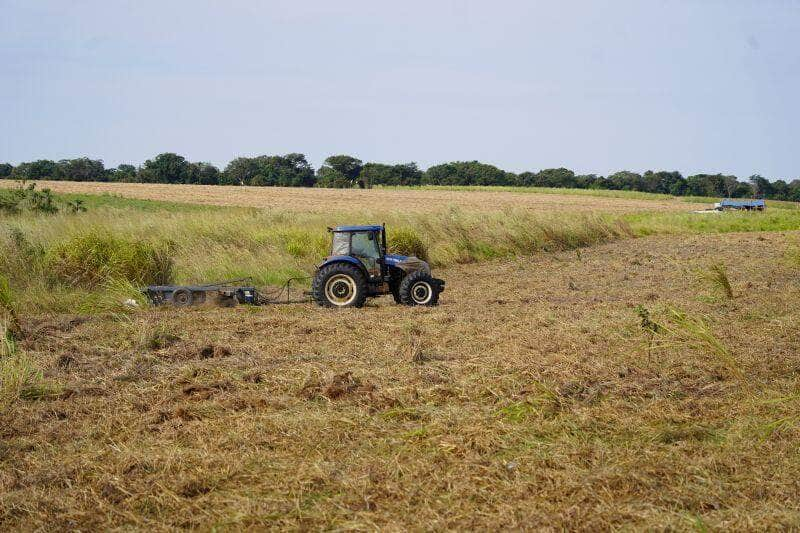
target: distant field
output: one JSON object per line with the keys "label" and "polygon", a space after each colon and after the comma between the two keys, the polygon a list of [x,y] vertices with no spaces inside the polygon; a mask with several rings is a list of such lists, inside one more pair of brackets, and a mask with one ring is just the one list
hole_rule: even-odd
{"label": "distant field", "polygon": [[[364,210],[375,212],[422,212],[439,211],[454,207],[470,211],[505,211],[511,209],[521,209],[542,212],[554,211],[628,213],[642,210],[673,211],[686,211],[705,208],[712,199],[688,203],[683,199],[664,195],[619,191],[593,191],[574,189],[503,188],[477,187],[473,188],[449,187],[345,189],[219,186],[49,181],[37,181],[38,187],[47,188],[59,193],[108,194],[140,199],[224,206],[237,206],[288,210],[306,213]],[[13,187],[18,183],[8,180],[0,180],[0,186]]]}

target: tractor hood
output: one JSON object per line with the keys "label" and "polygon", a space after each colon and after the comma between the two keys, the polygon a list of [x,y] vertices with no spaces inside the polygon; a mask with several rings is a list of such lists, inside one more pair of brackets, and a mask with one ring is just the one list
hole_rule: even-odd
{"label": "tractor hood", "polygon": [[430,274],[430,267],[428,263],[414,256],[406,256],[394,254],[385,254],[385,260],[387,265],[399,268],[408,273],[422,270]]}

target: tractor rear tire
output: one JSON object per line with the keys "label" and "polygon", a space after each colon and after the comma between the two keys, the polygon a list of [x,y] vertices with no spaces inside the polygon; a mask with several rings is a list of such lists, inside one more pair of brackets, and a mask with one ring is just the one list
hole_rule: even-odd
{"label": "tractor rear tire", "polygon": [[338,262],[322,267],[315,275],[312,284],[312,292],[314,299],[319,306],[332,308],[362,307],[366,300],[368,291],[366,278],[361,270],[355,265],[343,262]]}
{"label": "tractor rear tire", "polygon": [[403,279],[400,285],[399,292],[402,304],[410,306],[437,306],[440,293],[440,285],[425,271],[420,270],[409,274]]}

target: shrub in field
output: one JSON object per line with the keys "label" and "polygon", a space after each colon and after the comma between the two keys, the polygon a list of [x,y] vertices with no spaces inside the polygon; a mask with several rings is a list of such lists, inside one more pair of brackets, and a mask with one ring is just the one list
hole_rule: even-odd
{"label": "shrub in field", "polygon": [[67,241],[57,245],[48,252],[47,263],[51,273],[58,279],[65,282],[87,286],[94,286],[112,279],[120,279],[139,284],[154,284],[167,283],[171,280],[173,272],[173,263],[169,249],[165,246],[158,246],[145,242],[129,240],[98,232],[89,232],[74,237]]}
{"label": "shrub in field", "polygon": [[12,189],[13,190],[0,190],[0,212],[11,214],[19,212],[19,204],[21,199],[17,191]]}
{"label": "shrub in field", "polygon": [[420,237],[412,228],[402,228],[389,229],[387,233],[387,245],[389,253],[414,256],[426,261],[428,260],[428,252],[427,247]]}
{"label": "shrub in field", "polygon": [[26,187],[23,185],[13,189],[0,189],[0,212],[8,214],[16,214],[24,211],[28,211],[49,214],[58,212],[58,208],[56,204],[55,198],[49,189],[36,190],[36,185],[32,183]]}

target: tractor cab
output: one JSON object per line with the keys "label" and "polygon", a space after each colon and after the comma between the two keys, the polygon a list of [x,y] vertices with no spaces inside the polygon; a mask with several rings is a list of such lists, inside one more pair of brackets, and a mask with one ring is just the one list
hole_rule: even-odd
{"label": "tractor cab", "polygon": [[385,261],[386,251],[386,242],[384,226],[370,225],[368,226],[341,226],[331,229],[332,236],[330,254],[326,261],[349,258],[354,259],[362,264],[371,280],[376,281],[383,277],[386,267]]}
{"label": "tractor cab", "polygon": [[408,305],[437,305],[439,294],[444,290],[444,281],[431,277],[430,268],[426,262],[414,257],[387,253],[387,241],[385,225],[364,225],[360,226],[339,226],[328,229],[332,235],[330,253],[317,268],[312,285],[312,294],[319,305],[330,307],[361,307],[367,298],[392,293],[396,302]]}

